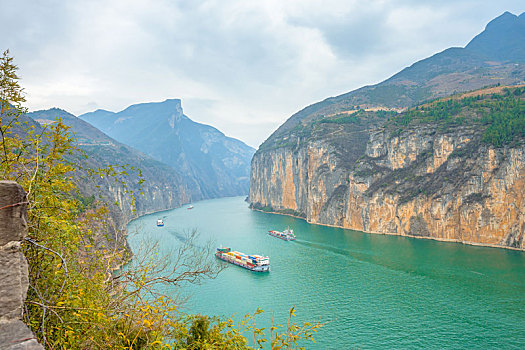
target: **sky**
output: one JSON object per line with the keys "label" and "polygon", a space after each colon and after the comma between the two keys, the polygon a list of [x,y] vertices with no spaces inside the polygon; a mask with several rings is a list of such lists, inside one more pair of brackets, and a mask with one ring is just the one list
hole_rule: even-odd
{"label": "sky", "polygon": [[136,103],[161,101],[180,97],[185,114],[193,120],[214,126],[229,136],[237,138],[256,148],[292,114],[315,102],[384,80],[412,63],[453,46],[465,46],[489,21],[507,11],[518,15],[525,11],[524,0],[437,0],[433,1],[413,0],[237,0],[89,0],[0,0],[0,50],[9,49],[17,64],[27,100],[26,105],[31,111],[58,107],[77,115],[101,108],[116,112]]}

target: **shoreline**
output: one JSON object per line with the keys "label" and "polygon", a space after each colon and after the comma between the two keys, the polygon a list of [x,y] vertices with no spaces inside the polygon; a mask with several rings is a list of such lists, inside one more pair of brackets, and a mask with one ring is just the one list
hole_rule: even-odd
{"label": "shoreline", "polygon": [[[343,229],[356,231],[368,234],[395,236],[406,237],[410,238],[431,240],[440,242],[455,243],[479,247],[483,247],[504,249],[521,252],[525,253],[525,249],[506,246],[501,245],[475,242],[468,242],[455,239],[451,239],[434,237],[419,236],[415,235],[392,233],[390,232],[381,232],[357,230],[354,229],[336,225],[319,223],[312,223],[306,218],[296,215],[271,211],[265,211],[260,209],[250,208],[250,210],[276,215],[280,215],[292,217],[303,220],[309,224]],[[163,212],[181,208],[186,205],[193,203],[194,202],[188,202],[176,207],[158,210],[149,211],[132,218],[126,222],[124,230],[125,231],[126,241],[128,233],[127,228],[130,222],[144,216]],[[203,201],[224,198],[242,197],[243,195],[237,196],[230,196],[207,199],[202,199],[194,203],[196,203]],[[131,257],[133,253],[130,248]]]}
{"label": "shoreline", "polygon": [[318,223],[312,223],[306,218],[291,214],[282,213],[273,211],[265,211],[260,209],[250,208],[252,210],[268,214],[288,216],[303,220],[307,223],[312,225],[316,225],[337,228],[370,234],[383,235],[405,237],[419,239],[424,239],[436,241],[440,242],[455,243],[466,245],[481,247],[493,248],[497,248],[511,250],[525,253],[525,247],[524,249],[500,245],[494,244],[490,244],[475,242],[467,242],[459,240],[453,239],[419,236],[406,234],[390,233],[379,232],[358,230],[341,226],[328,224]]}

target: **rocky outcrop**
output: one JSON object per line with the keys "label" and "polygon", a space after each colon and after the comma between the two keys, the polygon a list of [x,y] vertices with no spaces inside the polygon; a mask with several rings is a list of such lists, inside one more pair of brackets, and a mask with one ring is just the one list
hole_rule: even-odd
{"label": "rocky outcrop", "polygon": [[36,340],[35,336],[22,321],[23,307],[28,287],[28,264],[20,249],[21,242],[27,233],[27,204],[24,190],[17,184],[11,181],[0,181],[0,348],[13,350],[18,349],[36,350],[44,348]]}
{"label": "rocky outcrop", "polygon": [[311,223],[331,225],[367,232],[412,236],[476,244],[525,249],[524,233],[525,227],[525,145],[495,148],[481,142],[481,133],[478,126],[463,126],[443,130],[435,124],[407,128],[398,135],[387,128],[379,127],[367,130],[367,141],[360,147],[354,146],[353,162],[342,156],[340,150],[329,137],[319,140],[310,140],[297,147],[283,147],[258,151],[252,162],[250,201],[254,208],[299,215]]}

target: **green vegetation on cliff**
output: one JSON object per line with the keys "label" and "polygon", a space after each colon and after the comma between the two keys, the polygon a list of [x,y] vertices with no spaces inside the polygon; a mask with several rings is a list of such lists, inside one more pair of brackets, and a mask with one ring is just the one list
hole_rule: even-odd
{"label": "green vegetation on cliff", "polygon": [[[306,213],[307,221],[372,232],[393,233],[523,248],[523,218],[518,208],[522,208],[523,188],[522,184],[524,132],[525,36],[525,17],[506,13],[494,20],[464,48],[450,48],[413,64],[381,83],[364,87],[308,106],[293,115],[260,146],[252,161],[250,200],[252,206],[271,207],[277,210],[292,209]],[[372,111],[389,110],[389,114]],[[499,196],[507,191],[509,196]],[[503,214],[507,210],[513,214]]]}
{"label": "green vegetation on cliff", "polygon": [[[258,150],[252,162],[252,184],[250,197],[251,207],[274,212],[296,211],[305,213],[306,219],[312,222],[366,231],[445,239],[523,249],[524,243],[522,232],[523,219],[518,208],[522,208],[525,131],[525,86],[496,86],[425,103],[399,113],[383,113],[367,111],[343,113],[304,120],[284,134],[275,135]],[[287,141],[291,146],[283,146],[280,141]]]}
{"label": "green vegetation on cliff", "polygon": [[516,138],[525,136],[525,87],[509,87],[497,92],[483,94],[483,90],[471,96],[441,100],[416,107],[392,118],[390,123],[398,127],[393,134],[398,135],[407,127],[415,124],[436,123],[445,127],[450,126],[479,124],[480,128],[484,129],[483,142],[499,147],[513,142]]}

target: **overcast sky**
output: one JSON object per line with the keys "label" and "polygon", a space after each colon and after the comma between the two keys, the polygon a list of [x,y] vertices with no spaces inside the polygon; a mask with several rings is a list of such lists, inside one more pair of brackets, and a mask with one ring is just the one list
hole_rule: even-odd
{"label": "overcast sky", "polygon": [[380,82],[412,63],[452,46],[465,46],[469,40],[482,31],[489,21],[507,11],[518,15],[525,11],[525,2],[521,0],[445,0],[428,1],[418,0],[346,1],[324,0],[238,0],[183,1],[167,0],[94,0],[86,1],[64,0],[0,0],[0,51],[9,48],[17,63],[30,110],[58,107],[77,115],[100,108],[118,112],[131,104],[180,98],[185,112],[191,119],[215,126],[226,134],[256,147],[292,114],[310,104],[363,86]]}

